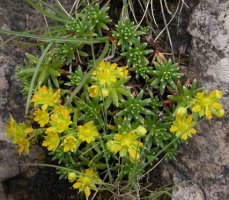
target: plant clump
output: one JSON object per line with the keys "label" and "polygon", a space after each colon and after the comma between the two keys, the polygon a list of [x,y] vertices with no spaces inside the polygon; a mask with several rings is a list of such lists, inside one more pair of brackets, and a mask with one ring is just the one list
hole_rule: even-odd
{"label": "plant clump", "polygon": [[[129,193],[135,194],[142,198],[151,198],[146,186],[136,190],[144,183],[142,178],[149,173],[150,167],[163,157],[167,160],[174,159],[178,151],[179,144],[185,142],[197,133],[195,127],[200,119],[210,119],[214,116],[223,117],[224,113],[223,106],[219,102],[222,97],[222,92],[218,90],[208,92],[198,86],[195,80],[187,87],[180,79],[183,74],[175,63],[168,57],[160,62],[152,62],[150,56],[154,51],[148,42],[144,42],[144,36],[147,32],[145,28],[136,26],[127,15],[119,20],[116,26],[112,26],[112,21],[108,16],[109,7],[91,3],[85,7],[79,7],[76,17],[70,17],[64,13],[48,14],[50,18],[55,19],[62,24],[50,29],[45,29],[41,37],[43,40],[41,46],[42,53],[40,57],[28,54],[24,63],[25,67],[20,67],[17,72],[17,77],[22,83],[23,93],[27,95],[27,122],[17,123],[11,115],[6,128],[6,134],[18,147],[19,154],[28,153],[35,144],[42,146],[48,154],[59,166],[53,165],[56,169],[61,178],[68,180],[72,187],[80,192],[84,193],[87,199],[105,190],[115,196],[128,198]],[[46,9],[30,0],[31,5],[39,9],[43,14],[47,14]]]}

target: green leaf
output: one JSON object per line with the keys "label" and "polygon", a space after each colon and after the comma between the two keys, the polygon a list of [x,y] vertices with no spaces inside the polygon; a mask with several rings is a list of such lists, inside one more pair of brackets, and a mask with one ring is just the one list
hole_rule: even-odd
{"label": "green leaf", "polygon": [[157,78],[154,80],[153,81],[150,85],[154,86],[159,84],[159,79]]}
{"label": "green leaf", "polygon": [[155,62],[154,61],[154,65],[156,69],[156,70],[160,71],[162,67],[161,66],[159,63]]}
{"label": "green leaf", "polygon": [[69,98],[67,100],[64,105],[66,106],[67,105],[70,103],[71,103],[72,100],[81,89],[89,78],[90,78],[94,70],[105,56],[107,53],[109,49],[109,41],[106,37],[105,44],[105,46],[100,56],[96,61],[94,64],[94,65],[87,74],[86,74],[81,82],[74,90],[71,94]]}
{"label": "green leaf", "polygon": [[115,89],[112,89],[111,91],[110,89],[112,100],[115,106],[118,107],[119,106],[119,102],[117,92],[116,93]]}
{"label": "green leaf", "polygon": [[26,105],[26,109],[25,113],[27,116],[29,109],[30,102],[32,95],[32,93],[35,83],[39,70],[43,62],[46,55],[53,44],[54,43],[49,43],[49,44],[44,51],[41,56],[37,64],[33,77],[31,81],[30,87],[27,99]]}
{"label": "green leaf", "polygon": [[166,84],[167,83],[162,83],[160,86],[160,94],[163,95],[165,90]]}
{"label": "green leaf", "polygon": [[78,43],[91,44],[103,43],[108,39],[106,38],[100,38],[88,39],[82,38],[58,37],[48,36],[40,35],[30,34],[27,32],[19,32],[2,29],[0,29],[0,33],[1,33],[18,36],[22,37],[26,37],[30,38],[39,39],[40,41],[49,42],[61,43],[65,43],[80,44]]}

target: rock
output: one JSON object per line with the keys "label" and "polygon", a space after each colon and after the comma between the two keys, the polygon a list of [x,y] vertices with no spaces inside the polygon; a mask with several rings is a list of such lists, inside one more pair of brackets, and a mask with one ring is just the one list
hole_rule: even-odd
{"label": "rock", "polygon": [[184,179],[185,178],[180,176],[182,175],[175,173],[173,177],[174,182],[177,183],[181,182],[181,186],[180,186],[176,189],[173,192],[173,200],[187,200],[185,199],[192,200],[205,200],[203,192],[197,184],[189,182],[185,182]]}
{"label": "rock", "polygon": [[192,199],[221,200],[229,200],[229,125],[228,121],[229,105],[229,17],[229,1],[215,0],[201,0],[199,4],[194,10],[189,25],[188,30],[192,37],[192,45],[190,66],[186,70],[189,77],[196,78],[202,86],[209,90],[218,89],[223,91],[223,97],[222,101],[225,111],[225,117],[221,119],[214,119],[210,121],[201,123],[198,127],[198,134],[190,140],[188,145],[182,145],[180,154],[176,162],[172,162],[178,177],[183,177],[183,179],[174,177],[174,182],[179,185],[187,181],[191,181],[191,183],[184,186],[179,186],[178,189],[173,191],[173,200],[188,200]]}
{"label": "rock", "polygon": [[[15,117],[17,121],[23,121],[24,105],[25,100],[20,92],[20,88],[19,84],[16,79],[15,74],[16,65],[23,62],[24,56],[24,49],[21,47],[14,44],[12,45],[8,44],[0,48],[0,117],[0,199],[5,200],[7,195],[7,199],[15,199],[6,193],[5,195],[5,188],[2,183],[7,181],[8,179],[12,179],[18,175],[24,173],[25,171],[27,172],[26,176],[32,172],[28,171],[28,167],[22,167],[21,165],[27,162],[31,162],[34,160],[28,159],[20,158],[17,151],[16,147],[11,143],[9,139],[4,136],[5,130],[4,125],[7,121],[10,113]],[[40,20],[38,20],[37,14],[34,10],[24,3],[19,0],[10,1],[6,0],[0,0],[0,28],[19,31],[34,27],[35,25],[39,25]],[[4,42],[7,37],[4,35],[0,35],[0,42]]]}
{"label": "rock", "polygon": [[[26,164],[30,163],[35,164],[40,156],[41,150],[37,148],[32,149],[29,156],[23,156],[19,157],[16,147],[10,141],[10,139],[4,136],[5,131],[4,126],[8,119],[11,113],[18,122],[23,121],[24,113],[25,98],[23,96],[20,91],[20,83],[16,80],[15,71],[17,65],[22,64],[25,57],[25,52],[28,52],[36,54],[39,50],[34,47],[25,46],[11,42],[0,48],[0,123],[0,200],[12,200],[23,200],[27,199],[32,200],[31,195],[33,194],[27,194],[25,190],[29,189],[28,185],[32,176],[37,172],[36,168],[30,169]],[[26,3],[19,0],[0,0],[0,28],[16,31],[24,31],[41,27],[44,27],[45,23],[44,16]],[[1,43],[10,37],[8,36],[0,34],[0,43]],[[67,8],[68,12],[72,5],[66,0],[62,1]],[[28,41],[25,39],[17,38],[17,41]],[[49,24],[54,25],[53,20],[51,23],[48,19]],[[33,189],[38,187],[35,185]],[[60,190],[60,186],[56,191]],[[39,193],[40,189],[36,191]],[[52,199],[58,198],[56,197]]]}

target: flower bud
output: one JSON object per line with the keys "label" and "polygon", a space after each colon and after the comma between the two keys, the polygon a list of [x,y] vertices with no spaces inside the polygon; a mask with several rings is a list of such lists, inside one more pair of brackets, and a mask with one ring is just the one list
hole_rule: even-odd
{"label": "flower bud", "polygon": [[217,117],[223,117],[224,115],[224,110],[222,109],[220,109],[216,114]]}
{"label": "flower bud", "polygon": [[74,182],[77,177],[77,174],[74,172],[69,172],[68,174],[68,178],[69,182]]}
{"label": "flower bud", "polygon": [[179,107],[176,111],[176,115],[185,115],[187,113],[187,109],[184,107]]}
{"label": "flower bud", "polygon": [[144,126],[138,126],[134,131],[138,134],[136,135],[143,136],[147,133],[147,131]]}

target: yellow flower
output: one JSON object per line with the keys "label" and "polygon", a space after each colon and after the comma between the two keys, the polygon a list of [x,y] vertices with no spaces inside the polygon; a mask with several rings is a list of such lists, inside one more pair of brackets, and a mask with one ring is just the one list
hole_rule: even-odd
{"label": "yellow flower", "polygon": [[55,151],[58,146],[60,142],[60,139],[58,134],[56,133],[50,133],[52,132],[48,133],[47,134],[45,137],[45,141],[43,141],[42,146],[47,147],[48,150],[51,151]]}
{"label": "yellow flower", "polygon": [[20,139],[25,137],[34,130],[30,127],[29,127],[24,123],[20,123],[18,124],[10,114],[10,122],[5,126],[6,130],[6,135],[12,137],[13,137],[14,141],[15,142],[16,142]]}
{"label": "yellow flower", "polygon": [[96,81],[103,87],[111,84],[117,81],[118,78],[123,78],[127,76],[128,75],[128,71],[126,68],[128,67],[120,67],[118,68],[116,63],[110,64],[112,63],[108,62],[101,61],[99,64],[99,65],[95,70],[92,75],[93,75]]}
{"label": "yellow flower", "polygon": [[204,92],[198,93],[197,94],[194,101],[195,102],[192,109],[193,112],[199,113],[200,118],[201,117],[205,115],[208,118],[206,119],[210,119],[212,118],[212,114],[216,115],[218,117],[223,117],[224,115],[224,110],[221,104],[217,102],[222,98],[222,92],[218,90],[214,90],[209,94]]}
{"label": "yellow flower", "polygon": [[25,138],[21,138],[18,142],[18,151],[20,155],[23,151],[24,152],[27,154],[29,153],[29,149],[30,145],[29,140]]}
{"label": "yellow flower", "polygon": [[89,197],[91,193],[91,190],[97,190],[96,184],[102,184],[102,180],[101,180],[96,172],[92,169],[86,169],[79,177],[77,182],[75,184],[74,182],[73,188],[78,189],[81,193],[83,190],[87,198],[88,197]]}
{"label": "yellow flower", "polygon": [[46,131],[47,132],[61,133],[65,131],[69,126],[72,122],[71,123],[70,111],[64,106],[60,105],[54,108],[53,113],[51,116],[51,122],[50,120],[51,127],[47,128]]}
{"label": "yellow flower", "polygon": [[98,96],[105,97],[109,95],[109,92],[107,88],[103,88],[99,89],[101,88],[97,85],[92,85],[89,89],[89,96],[92,97],[96,97]]}
{"label": "yellow flower", "polygon": [[120,67],[118,68],[120,72],[120,78],[124,78],[128,76],[128,72],[127,67]]}
{"label": "yellow flower", "polygon": [[112,88],[117,87],[115,84],[118,80],[124,78],[128,76],[128,72],[127,67],[117,67],[117,64],[115,63],[111,64],[110,62],[101,61],[94,71],[93,70],[92,76],[94,77],[95,83],[95,84],[90,87],[88,91],[90,97],[99,97],[97,96],[103,97],[107,97],[112,89]]}
{"label": "yellow flower", "polygon": [[114,140],[110,140],[107,142],[107,146],[108,150],[115,154],[119,152],[120,157],[124,157],[127,153],[128,151],[129,157],[131,162],[134,163],[138,162],[140,160],[140,156],[139,154],[140,148],[142,145],[142,143],[141,142],[137,140],[139,136],[134,132],[128,132],[130,133],[116,134],[115,133]]}
{"label": "yellow flower", "polygon": [[195,126],[195,122],[193,121],[192,120],[192,115],[189,115],[186,119],[186,116],[184,115],[178,115],[177,114],[176,119],[173,123],[173,124],[170,129],[170,132],[175,133],[177,137],[181,137],[184,141],[185,140],[189,139],[187,138],[192,136],[192,134],[196,134],[196,130],[193,127]]}
{"label": "yellow flower", "polygon": [[94,141],[95,141],[95,140],[99,135],[98,131],[97,130],[92,121],[91,121],[87,123],[82,126],[83,125],[78,126],[79,132],[78,131],[79,136],[79,140],[80,138],[82,141],[86,141],[89,144]]}
{"label": "yellow flower", "polygon": [[100,96],[100,91],[99,86],[95,85],[92,85],[89,89],[89,96],[91,97],[95,97]]}
{"label": "yellow flower", "polygon": [[42,110],[46,110],[48,107],[49,106],[53,106],[57,105],[61,103],[60,96],[60,89],[56,90],[56,91],[54,94],[52,88],[49,88],[49,89],[45,86],[43,86],[38,88],[38,91],[36,91],[32,99],[31,100],[34,104],[36,106],[42,105]]}
{"label": "yellow flower", "polygon": [[44,110],[38,110],[34,112],[34,120],[41,126],[39,127],[44,127],[49,121],[49,114]]}
{"label": "yellow flower", "polygon": [[79,144],[79,143],[76,138],[72,135],[70,135],[66,137],[62,143],[62,144],[60,145],[64,147],[63,151],[64,149],[64,152],[73,151],[71,152],[75,151]]}
{"label": "yellow flower", "polygon": [[6,136],[12,137],[13,143],[18,145],[18,150],[20,155],[23,151],[28,154],[29,152],[29,140],[25,138],[29,135],[28,134],[32,132],[34,130],[30,127],[29,127],[24,123],[17,123],[11,115],[10,117],[10,122],[5,126],[6,128]]}

